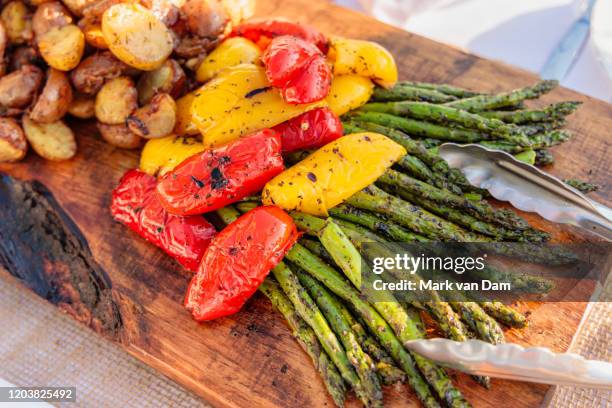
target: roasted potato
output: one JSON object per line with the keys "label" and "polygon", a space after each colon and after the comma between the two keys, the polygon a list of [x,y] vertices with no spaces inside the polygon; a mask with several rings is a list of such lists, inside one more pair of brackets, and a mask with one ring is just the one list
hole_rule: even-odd
{"label": "roasted potato", "polygon": [[0,78],[0,106],[8,108],[23,108],[29,105],[35,96],[43,80],[44,76],[43,72],[38,67],[31,65],[25,65],[20,69]]}
{"label": "roasted potato", "polygon": [[77,147],[74,135],[71,129],[60,120],[52,123],[38,123],[32,120],[28,115],[23,115],[23,127],[26,138],[35,152],[45,159],[57,161],[67,160],[73,157],[76,153]]}
{"label": "roasted potato", "polygon": [[127,65],[120,61],[107,51],[91,55],[83,60],[70,74],[71,81],[76,90],[85,94],[92,95],[96,94],[102,87],[105,81],[111,79],[119,77],[128,69]]}
{"label": "roasted potato", "polygon": [[42,4],[38,6],[32,18],[32,28],[36,39],[40,38],[53,28],[65,26],[72,23],[73,19],[68,9],[61,3],[57,1],[50,1]]}
{"label": "roasted potato", "polygon": [[89,119],[95,117],[95,99],[94,97],[82,94],[75,94],[68,108],[68,113],[73,116],[82,119]]}
{"label": "roasted potato", "polygon": [[230,18],[231,22],[233,26],[237,25],[243,21],[253,16],[255,12],[255,8],[256,4],[255,0],[221,0]]}
{"label": "roasted potato", "polygon": [[253,64],[260,60],[261,51],[258,46],[250,40],[240,37],[233,37],[224,41],[207,56],[198,67],[196,73],[196,79],[200,82],[205,82],[211,79],[224,69],[230,67],[246,63]]}
{"label": "roasted potato", "polygon": [[118,58],[127,64],[138,69],[148,71],[158,68],[168,57],[172,52],[174,44],[172,33],[152,12],[139,4],[123,3],[113,5],[105,11],[102,17],[102,32],[111,52]]}
{"label": "roasted potato", "polygon": [[139,79],[137,85],[139,101],[140,105],[145,105],[150,102],[154,95],[161,93],[167,93],[174,98],[178,97],[181,94],[186,82],[186,76],[180,64],[174,60],[168,58],[162,66],[152,71],[145,72]]}
{"label": "roasted potato", "polygon": [[154,96],[149,104],[136,110],[127,119],[126,123],[131,131],[141,137],[147,139],[152,139],[170,135],[175,127],[177,107],[173,98],[168,94],[159,94]]}
{"label": "roasted potato", "polygon": [[6,30],[9,41],[13,44],[21,44],[29,42],[33,38],[32,21],[32,16],[26,5],[21,1],[12,1],[5,5],[0,14],[0,20]]}
{"label": "roasted potato", "polygon": [[7,66],[7,62],[5,59],[5,55],[8,45],[8,36],[5,28],[2,22],[0,20],[0,77],[4,76],[6,72]]}
{"label": "roasted potato", "polygon": [[107,124],[123,124],[131,113],[138,107],[137,100],[137,90],[131,78],[124,76],[110,80],[104,84],[96,96],[95,105],[95,114],[97,119],[101,122]]}
{"label": "roasted potato", "polygon": [[143,143],[143,139],[131,132],[125,124],[110,125],[98,122],[97,126],[103,139],[108,143],[114,146],[125,149],[135,149],[140,147]]}
{"label": "roasted potato", "polygon": [[199,37],[194,35],[182,35],[178,44],[174,49],[175,54],[183,58],[189,59],[204,55],[213,49],[219,42],[218,38]]}
{"label": "roasted potato", "polygon": [[61,71],[68,71],[76,67],[81,60],[84,51],[85,41],[84,35],[78,26],[72,24],[59,27],[54,27],[37,39],[38,48],[44,60],[52,67]]}
{"label": "roasted potato", "polygon": [[85,37],[85,41],[90,45],[95,48],[102,49],[108,49],[108,45],[105,40],[102,32],[101,27],[98,23],[86,23],[82,25],[79,23]]}
{"label": "roasted potato", "polygon": [[23,131],[17,121],[11,118],[4,118],[0,117],[0,162],[13,162],[21,160],[25,157],[27,150],[27,142]]}
{"label": "roasted potato", "polygon": [[93,3],[96,3],[100,0],[62,0],[62,3],[76,16],[81,16],[84,14],[84,10]]}
{"label": "roasted potato", "polygon": [[190,33],[203,38],[208,37],[212,38],[217,37],[223,33],[228,23],[230,18],[224,6],[220,0],[210,0],[206,1],[198,0],[185,0],[180,9],[185,17],[186,28]]}
{"label": "roasted potato", "polygon": [[38,65],[42,63],[42,59],[39,54],[37,50],[33,47],[29,46],[20,46],[13,49],[9,57],[9,67],[10,71],[15,71],[20,70],[23,66],[28,65]]}
{"label": "roasted potato", "polygon": [[66,74],[51,67],[48,72],[46,84],[33,107],[30,114],[31,119],[37,122],[46,123],[54,122],[62,118],[67,112],[72,100],[73,96],[72,88]]}
{"label": "roasted potato", "polygon": [[178,20],[180,16],[180,8],[176,5],[180,2],[169,0],[141,0],[141,3],[154,14],[156,18],[163,22],[167,27],[173,26]]}

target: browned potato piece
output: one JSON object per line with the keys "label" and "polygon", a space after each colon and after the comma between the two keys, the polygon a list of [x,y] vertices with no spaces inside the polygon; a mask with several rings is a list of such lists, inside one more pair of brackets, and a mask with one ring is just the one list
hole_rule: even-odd
{"label": "browned potato piece", "polygon": [[142,4],[147,8],[161,21],[167,26],[170,27],[174,25],[178,20],[180,16],[180,10],[178,6],[172,3],[179,3],[176,1],[174,2],[170,0],[141,0],[141,4]]}
{"label": "browned potato piece", "polygon": [[173,51],[174,39],[172,33],[151,11],[136,3],[120,3],[112,6],[103,13],[101,24],[103,34],[111,52],[118,58],[127,64],[140,70],[151,71],[162,65],[163,63]]}
{"label": "browned potato piece", "polygon": [[243,21],[253,16],[255,12],[255,0],[221,0],[226,10],[230,17],[232,25],[237,25]]}
{"label": "browned potato piece", "polygon": [[220,0],[210,0],[206,1],[198,0],[186,0],[182,6],[181,9],[185,17],[186,26],[189,32],[199,37],[216,37],[223,33],[229,20],[229,16]]}
{"label": "browned potato piece", "polygon": [[8,36],[5,28],[2,22],[0,20],[0,77],[6,73],[7,66],[7,62],[5,59],[5,54],[8,44]]}
{"label": "browned potato piece", "polygon": [[173,98],[168,94],[158,94],[152,99],[150,104],[138,109],[131,115],[127,119],[127,125],[132,132],[146,139],[152,139],[170,135],[174,128],[176,121],[176,104]]}
{"label": "browned potato piece", "polygon": [[95,105],[95,110],[96,118],[101,122],[107,124],[120,124],[124,123],[130,114],[138,107],[137,100],[137,91],[131,78],[123,76],[110,80],[104,84],[96,96]]}
{"label": "browned potato piece", "polygon": [[199,37],[194,35],[185,35],[180,37],[179,43],[175,47],[174,52],[180,57],[188,59],[198,57],[204,55],[213,49],[219,42],[220,37],[212,38]]}
{"label": "browned potato piece", "polygon": [[87,23],[81,27],[84,33],[86,42],[90,45],[96,48],[103,49],[108,49],[108,45],[105,40],[99,24],[95,23]]}
{"label": "browned potato piece", "polygon": [[77,16],[81,16],[84,14],[84,10],[92,4],[97,2],[100,0],[62,0],[62,2],[73,14]]}
{"label": "browned potato piece", "polygon": [[102,87],[105,81],[111,79],[119,77],[127,70],[128,66],[113,56],[110,52],[106,51],[92,55],[84,59],[70,74],[70,78],[75,89],[83,93],[90,95],[96,94]]}
{"label": "browned potato piece", "polygon": [[134,149],[138,148],[142,145],[143,139],[131,132],[128,128],[126,124],[112,125],[105,124],[98,122],[97,126],[103,139],[108,143],[114,146],[125,149]]}
{"label": "browned potato piece", "polygon": [[62,118],[67,112],[73,97],[72,89],[66,73],[50,68],[47,77],[47,81],[30,114],[31,119],[37,122],[48,123],[54,122]]}
{"label": "browned potato piece", "polygon": [[33,121],[28,115],[23,115],[23,128],[26,138],[35,152],[42,157],[49,160],[60,161],[72,158],[76,153],[77,147],[74,135],[71,129],[60,120],[52,123],[38,123]]}
{"label": "browned potato piece", "polygon": [[179,63],[169,58],[162,66],[155,70],[145,72],[140,78],[137,85],[139,101],[139,105],[145,105],[150,102],[154,95],[161,93],[167,93],[174,98],[180,96],[185,85],[186,76]]}
{"label": "browned potato piece", "polygon": [[12,1],[5,6],[0,14],[0,20],[3,24],[8,36],[10,43],[15,44],[22,44],[30,41],[33,37],[31,14],[26,5],[21,1]]}
{"label": "browned potato piece", "polygon": [[54,27],[40,37],[37,42],[41,55],[46,62],[52,67],[62,71],[68,71],[76,67],[80,61],[84,51],[85,41],[83,32],[74,23],[60,27]]}
{"label": "browned potato piece", "polygon": [[19,70],[25,65],[29,65],[31,64],[36,65],[43,61],[35,48],[30,46],[19,46],[14,49],[9,57],[10,66],[10,70],[13,71]]}
{"label": "browned potato piece", "polygon": [[53,28],[58,27],[62,27],[72,23],[72,17],[67,8],[57,1],[42,3],[36,10],[32,19],[32,27],[35,37],[38,39]]}
{"label": "browned potato piece", "polygon": [[95,99],[94,97],[82,94],[76,94],[73,98],[71,103],[68,109],[68,113],[75,117],[82,119],[89,119],[95,117]]}
{"label": "browned potato piece", "polygon": [[19,70],[11,73],[0,78],[0,105],[9,108],[23,108],[30,104],[39,89],[44,77],[43,73],[38,67],[31,65],[25,65]]}
{"label": "browned potato piece", "polygon": [[15,162],[24,158],[27,151],[27,142],[23,131],[17,122],[17,121],[11,118],[0,118],[0,162]]}

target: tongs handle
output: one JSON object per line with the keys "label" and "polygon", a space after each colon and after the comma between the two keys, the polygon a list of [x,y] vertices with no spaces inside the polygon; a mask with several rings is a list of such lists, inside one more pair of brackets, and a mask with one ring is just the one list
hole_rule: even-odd
{"label": "tongs handle", "polygon": [[407,348],[441,364],[465,372],[476,375],[483,375],[499,378],[547,384],[577,386],[612,390],[612,363],[601,361],[587,360],[577,354],[567,353],[554,353],[549,349],[541,347],[526,348],[510,343],[494,345],[478,340],[470,340],[463,342],[458,342],[440,338],[426,340],[414,340],[404,344]]}

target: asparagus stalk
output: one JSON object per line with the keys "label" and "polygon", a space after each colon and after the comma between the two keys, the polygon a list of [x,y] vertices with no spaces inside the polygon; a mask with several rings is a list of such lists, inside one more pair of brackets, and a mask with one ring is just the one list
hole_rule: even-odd
{"label": "asparagus stalk", "polygon": [[384,113],[403,117],[407,116],[417,119],[440,123],[444,125],[449,124],[455,124],[463,127],[467,129],[473,129],[488,133],[520,145],[529,146],[530,142],[526,135],[525,136],[517,126],[507,124],[497,119],[491,119],[456,108],[422,102],[417,102],[406,101],[402,102],[369,103],[359,108],[359,111]]}
{"label": "asparagus stalk", "polygon": [[404,155],[397,163],[402,169],[420,180],[425,181],[429,183],[434,184],[436,178],[431,170],[418,158],[414,156],[410,155]]}
{"label": "asparagus stalk", "polygon": [[476,143],[485,140],[489,140],[493,138],[488,134],[472,130],[457,129],[446,126],[431,123],[392,115],[384,113],[369,111],[353,111],[349,116],[351,120],[356,120],[362,122],[368,122],[400,130],[416,137],[441,139],[447,141],[462,143]]}
{"label": "asparagus stalk", "polygon": [[517,328],[523,328],[528,324],[525,316],[512,308],[498,301],[494,301],[492,302],[479,302],[479,304],[486,313],[494,318],[498,321],[510,327]]}
{"label": "asparagus stalk", "polygon": [[403,226],[429,238],[450,241],[476,242],[484,240],[482,236],[465,230],[452,223],[447,221],[424,210],[420,207],[413,205],[389,194],[373,185],[355,194],[345,202],[351,206],[383,215]]}
{"label": "asparagus stalk", "polygon": [[371,357],[363,351],[355,334],[331,294],[325,287],[309,275],[297,269],[296,274],[301,284],[306,288],[310,295],[315,301],[336,334],[342,342],[353,365],[369,394],[376,397],[376,401],[382,401],[382,391],[380,382],[375,365]]}
{"label": "asparagus stalk", "polygon": [[546,133],[555,130],[565,127],[568,122],[564,119],[560,119],[555,121],[549,122],[542,122],[534,123],[526,125],[520,125],[521,130],[528,136],[532,136],[536,134]]}
{"label": "asparagus stalk", "polygon": [[484,201],[476,202],[466,199],[465,197],[453,194],[422,182],[411,177],[393,170],[389,170],[377,180],[384,184],[394,185],[415,195],[420,196],[440,204],[462,209],[481,220],[497,224],[510,229],[519,230],[524,230],[530,228],[526,221],[522,219],[512,212],[506,212],[498,211]]}
{"label": "asparagus stalk", "polygon": [[[323,284],[335,294],[349,304],[352,308],[363,320],[394,360],[406,373],[408,377],[408,381],[426,407],[438,407],[439,405],[430,392],[428,386],[415,366],[415,360],[404,348],[387,323],[377,311],[367,302],[361,296],[337,271],[298,243],[286,254],[286,259],[297,265]],[[454,397],[454,393],[448,395]]]}
{"label": "asparagus stalk", "polygon": [[[568,131],[552,131],[547,133],[533,135],[530,138],[532,142],[530,149],[540,149],[557,145],[566,141],[572,136]],[[513,154],[519,153],[528,149],[523,146],[521,146],[504,141],[483,141],[478,143],[488,148],[500,150]]]}
{"label": "asparagus stalk", "polygon": [[387,236],[397,241],[404,242],[425,242],[429,240],[421,235],[411,232],[392,222],[388,221],[373,214],[351,206],[341,204],[329,210],[329,214],[334,218],[352,222],[367,228],[373,231]]}
{"label": "asparagus stalk", "polygon": [[572,101],[567,101],[559,103],[552,104],[542,109],[530,110],[508,111],[487,111],[479,112],[479,115],[490,118],[501,120],[507,123],[521,124],[545,121],[554,121],[562,119],[571,114],[582,104],[582,102]]}
{"label": "asparagus stalk", "polygon": [[351,362],[357,359],[352,349],[345,350],[336,336],[333,332],[325,318],[310,296],[301,285],[297,277],[284,263],[280,262],[271,271],[290,300],[298,313],[314,331],[319,341],[338,369],[345,381],[352,386],[359,398],[365,406],[382,406],[382,395],[372,393],[372,388],[364,384],[364,378],[360,378],[356,373]]}
{"label": "asparagus stalk", "polygon": [[495,320],[488,315],[486,313],[477,303],[468,301],[466,302],[451,302],[451,306],[460,314],[462,318],[468,325],[478,336],[481,339],[492,344],[500,344],[505,342],[504,334],[501,328]]}
{"label": "asparagus stalk", "polygon": [[552,80],[544,80],[533,86],[518,89],[510,92],[493,95],[482,95],[451,102],[445,104],[448,106],[473,112],[495,109],[513,105],[528,99],[535,99],[548,92],[558,86],[558,81]]}
{"label": "asparagus stalk", "polygon": [[406,377],[405,373],[399,368],[395,364],[388,354],[378,343],[375,339],[368,335],[362,324],[357,320],[343,303],[336,297],[330,294],[330,300],[340,312],[349,325],[356,337],[359,344],[363,345],[364,350],[373,358],[376,360],[376,365],[378,373],[382,380],[383,384],[388,385],[405,381]]}
{"label": "asparagus stalk", "polygon": [[424,89],[432,90],[459,98],[466,98],[481,95],[480,93],[468,90],[450,85],[446,84],[439,84],[419,82],[413,82],[405,81],[398,84],[404,86],[409,86]]}
{"label": "asparagus stalk", "polygon": [[327,354],[322,348],[315,333],[296,312],[292,304],[280,288],[277,283],[268,278],[260,285],[259,290],[267,296],[275,307],[285,318],[292,331],[293,335],[305,352],[309,355],[322,378],[328,391],[335,403],[339,407],[343,407],[345,398],[346,390],[344,380]]}
{"label": "asparagus stalk", "polygon": [[422,101],[436,103],[442,103],[457,100],[457,98],[453,96],[433,90],[415,87],[400,83],[390,89],[375,87],[371,100],[384,102],[387,101]]}
{"label": "asparagus stalk", "polygon": [[579,180],[575,179],[565,179],[564,182],[574,188],[575,188],[583,193],[587,193],[594,192],[600,189],[599,185]]}
{"label": "asparagus stalk", "polygon": [[554,157],[550,151],[546,149],[537,149],[536,152],[535,165],[538,166],[546,166],[554,163]]}

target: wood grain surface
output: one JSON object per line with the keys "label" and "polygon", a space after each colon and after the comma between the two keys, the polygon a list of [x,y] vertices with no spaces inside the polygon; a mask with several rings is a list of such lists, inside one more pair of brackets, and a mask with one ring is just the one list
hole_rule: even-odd
{"label": "wood grain surface", "polygon": [[[46,296],[61,306],[61,298],[81,302],[80,306],[62,308],[146,363],[218,406],[288,406],[320,407],[333,405],[310,361],[293,339],[279,314],[273,311],[266,299],[257,294],[238,315],[205,324],[196,324],[181,303],[190,276],[163,253],[111,219],[108,209],[111,191],[123,172],[138,165],[138,152],[115,149],[102,141],[91,123],[72,122],[78,136],[79,152],[75,159],[61,163],[46,162],[32,154],[22,163],[0,165],[0,170],[20,180],[37,180],[55,196],[53,200],[30,184],[19,184],[18,189],[36,191],[45,206],[36,216],[68,230],[68,234],[54,237],[59,245],[68,246],[76,256],[85,259],[81,268],[73,271],[65,258],[43,263],[31,270],[51,275],[63,285],[67,298]],[[283,16],[316,26],[326,33],[373,40],[385,45],[397,58],[402,79],[450,83],[484,91],[500,91],[530,84],[537,80],[534,75],[499,63],[485,60],[449,47],[390,27],[361,15],[333,6],[322,0],[259,0],[258,13],[260,17]],[[554,149],[557,163],[547,170],[558,176],[588,179],[604,186],[593,198],[610,205],[610,133],[612,129],[612,105],[560,88],[544,98],[545,102],[580,99],[585,105],[570,119],[569,128],[576,134],[572,140]],[[528,345],[543,345],[558,351],[566,350],[579,323],[585,303],[520,303],[519,308],[530,313],[530,326],[523,330],[507,331],[507,340]],[[491,390],[487,392],[466,375],[456,375],[458,385],[475,407],[536,407],[542,402],[548,386],[493,380]],[[419,406],[413,394],[404,384],[386,388],[385,403],[389,406]],[[530,214],[529,221],[552,232],[557,240],[565,242],[584,239],[572,230],[552,226]],[[102,269],[103,273],[103,299],[87,297],[87,288],[96,291],[97,285],[81,287],[83,279],[96,283]],[[92,314],[88,307],[99,304],[112,312],[112,316]],[[0,234],[5,245],[12,238]]]}

